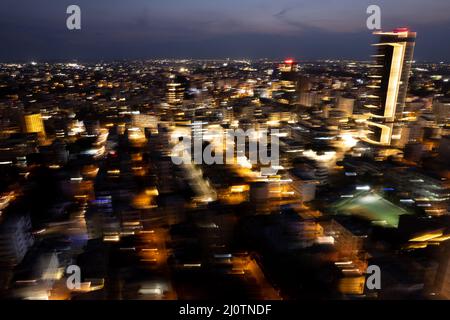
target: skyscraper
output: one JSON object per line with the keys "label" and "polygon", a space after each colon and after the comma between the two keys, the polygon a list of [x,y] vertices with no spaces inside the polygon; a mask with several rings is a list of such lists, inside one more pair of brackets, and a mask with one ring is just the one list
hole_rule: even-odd
{"label": "skyscraper", "polygon": [[400,28],[390,32],[375,32],[374,34],[379,36],[379,42],[373,45],[378,49],[374,56],[375,60],[370,76],[371,80],[368,87],[372,89],[367,98],[367,102],[364,107],[368,116],[367,122],[369,131],[367,138],[369,142],[384,145],[390,145],[394,144],[396,140],[400,139],[401,133],[401,122],[407,91],[415,43],[416,33],[412,32],[405,28]]}
{"label": "skyscraper", "polygon": [[23,119],[24,125],[24,132],[29,133],[38,133],[39,137],[44,138],[46,134],[45,133],[45,129],[42,117],[40,113],[35,113],[31,114],[25,114]]}
{"label": "skyscraper", "polygon": [[167,91],[166,95],[167,103],[171,105],[177,105],[182,103],[184,94],[184,89],[181,85],[180,83],[179,83],[172,82],[167,84]]}
{"label": "skyscraper", "polygon": [[171,77],[170,81],[166,84],[167,89],[166,94],[166,102],[171,105],[180,105],[182,104],[185,97],[185,91],[188,84],[187,79],[181,76],[171,76]]}
{"label": "skyscraper", "polygon": [[[293,80],[292,77],[293,75],[295,78],[296,74],[295,74],[298,70],[298,63],[292,59],[285,59],[284,62],[279,65],[279,71],[281,72],[282,76],[282,80]],[[291,79],[287,79],[290,75],[291,77]]]}
{"label": "skyscraper", "polygon": [[280,84],[278,92],[274,95],[278,97],[278,101],[285,104],[289,104],[296,100],[297,100],[296,95],[296,88],[299,76],[298,73],[298,66],[297,62],[292,59],[287,59],[282,63],[280,64],[278,69],[279,71]]}

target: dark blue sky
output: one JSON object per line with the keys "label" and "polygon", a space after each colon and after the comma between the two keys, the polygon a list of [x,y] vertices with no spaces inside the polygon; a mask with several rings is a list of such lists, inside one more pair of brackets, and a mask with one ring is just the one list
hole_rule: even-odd
{"label": "dark blue sky", "polygon": [[[371,4],[378,4],[382,10],[382,29],[387,30],[401,26],[407,26],[418,32],[418,37],[415,56],[417,60],[450,61],[450,0],[394,0],[386,1],[362,0],[126,0],[0,0],[0,61],[38,60],[91,60],[132,58],[220,58],[224,57],[241,58],[279,58],[290,56],[300,59],[341,58],[369,59],[372,49],[369,44],[375,40],[366,26],[366,8]],[[82,31],[69,31],[66,27],[66,7],[71,4],[80,5],[82,13]]]}

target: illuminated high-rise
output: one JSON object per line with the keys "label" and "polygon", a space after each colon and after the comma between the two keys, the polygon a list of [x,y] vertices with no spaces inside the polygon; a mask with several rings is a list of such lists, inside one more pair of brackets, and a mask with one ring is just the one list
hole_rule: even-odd
{"label": "illuminated high-rise", "polygon": [[173,105],[181,104],[183,100],[184,93],[184,89],[181,85],[180,83],[168,83],[167,86],[167,91],[166,95],[167,101],[168,104]]}
{"label": "illuminated high-rise", "polygon": [[37,133],[39,137],[44,138],[45,136],[45,129],[42,117],[40,113],[34,113],[32,114],[25,114],[23,119],[24,125],[24,132],[27,133]]}
{"label": "illuminated high-rise", "polygon": [[279,88],[275,94],[278,99],[277,100],[282,103],[288,104],[296,100],[295,96],[296,94],[296,85],[298,81],[298,64],[292,59],[287,59],[282,63],[280,64],[278,69],[280,75]]}
{"label": "illuminated high-rise", "polygon": [[[292,59],[285,59],[279,66],[279,70],[284,78],[289,77],[289,75],[295,74],[298,70],[298,63]],[[282,79],[285,80],[287,79]]]}
{"label": "illuminated high-rise", "polygon": [[372,92],[368,95],[365,107],[368,118],[367,122],[369,131],[367,138],[369,142],[384,145],[393,145],[401,136],[401,124],[407,91],[416,37],[416,33],[412,32],[405,28],[400,28],[390,32],[375,32],[374,34],[379,36],[379,42],[373,45],[378,49],[374,56],[375,62],[370,75],[371,79],[369,86]]}
{"label": "illuminated high-rise", "polygon": [[170,81],[167,83],[166,88],[167,89],[166,94],[166,102],[171,105],[181,105],[183,102],[185,95],[185,91],[187,83],[186,84],[186,79],[183,77],[176,77],[172,76]]}

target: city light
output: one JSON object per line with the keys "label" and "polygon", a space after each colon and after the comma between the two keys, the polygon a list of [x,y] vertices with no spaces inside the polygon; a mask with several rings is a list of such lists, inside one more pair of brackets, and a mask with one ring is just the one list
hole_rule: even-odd
{"label": "city light", "polygon": [[[351,303],[342,317],[377,313],[379,300],[414,300],[450,300],[450,71],[448,38],[450,1],[430,1],[420,7],[415,1],[365,6],[350,0],[335,2],[247,1],[117,1],[106,10],[94,1],[59,8],[50,1],[14,1],[0,4],[3,36],[0,57],[0,299],[16,312],[3,312],[18,317],[22,308],[42,316],[83,313],[83,317],[107,317],[104,312],[126,307],[119,317],[133,317],[140,305],[146,310],[141,317],[172,319],[204,319],[227,315],[230,319],[303,318],[307,308],[316,314],[329,311],[334,319],[341,304]],[[175,303],[135,304],[108,303],[89,311],[83,307],[85,300],[179,300]],[[23,308],[15,300],[73,300],[61,314],[50,303],[42,313],[37,303]],[[294,311],[280,317],[276,312],[293,304]],[[396,23],[408,23],[411,27],[380,29]],[[159,306],[171,308],[170,312],[159,312]],[[429,316],[436,311],[434,305],[426,310]],[[366,310],[357,313],[359,302]]]}

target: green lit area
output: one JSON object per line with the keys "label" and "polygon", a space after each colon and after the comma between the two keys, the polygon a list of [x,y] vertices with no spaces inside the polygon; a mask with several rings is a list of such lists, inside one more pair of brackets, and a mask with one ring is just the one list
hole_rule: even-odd
{"label": "green lit area", "polygon": [[374,192],[364,192],[355,194],[353,198],[347,198],[338,202],[333,206],[337,214],[353,215],[362,217],[374,223],[388,227],[398,227],[399,217],[404,214],[411,214],[411,213],[395,205],[378,194]]}

